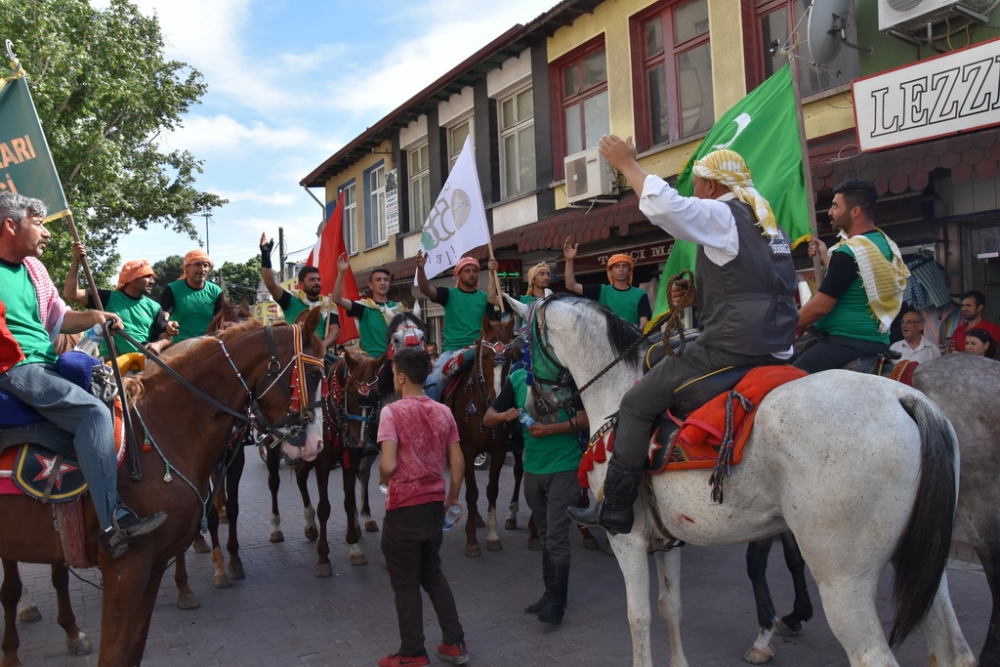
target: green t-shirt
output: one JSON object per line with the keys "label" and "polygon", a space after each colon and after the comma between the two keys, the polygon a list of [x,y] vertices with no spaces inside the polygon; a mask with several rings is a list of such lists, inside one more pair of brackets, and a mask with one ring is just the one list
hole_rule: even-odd
{"label": "green t-shirt", "polygon": [[626,290],[619,290],[610,284],[602,285],[598,301],[620,317],[636,326],[640,325],[639,305],[642,298],[646,296],[646,292],[636,287],[630,287]]}
{"label": "green t-shirt", "polygon": [[[126,294],[121,290],[115,290],[110,293],[104,306],[105,311],[117,314],[121,318],[125,332],[141,343],[150,342],[152,334],[153,325],[160,311],[160,305],[145,295],[135,299]],[[116,337],[114,342],[118,353],[123,354],[139,351],[136,347],[121,337]],[[106,342],[102,342],[99,349],[102,357],[107,357],[109,353]]]}
{"label": "green t-shirt", "polygon": [[397,303],[389,301],[377,308],[373,308],[362,302],[354,301],[347,315],[357,318],[361,349],[367,354],[374,358],[380,356],[387,351],[387,338],[388,327],[387,316],[390,320],[396,313]]}
{"label": "green t-shirt", "polygon": [[20,347],[25,357],[18,365],[28,363],[56,363],[57,356],[53,345],[40,317],[37,293],[24,264],[14,265],[0,260],[0,299],[6,304],[7,312],[6,320],[8,328]]}
{"label": "green t-shirt", "polygon": [[[833,335],[888,344],[890,340],[889,334],[879,332],[879,320],[872,313],[862,279],[859,274],[837,301],[829,313],[815,323],[816,330]],[[885,259],[892,261],[892,252],[885,237],[881,232],[873,231],[864,235],[878,247]],[[845,244],[837,248],[834,253],[842,252],[855,259],[854,251]]]}
{"label": "green t-shirt", "polygon": [[[540,297],[528,294],[518,296],[518,301],[523,304],[530,307],[533,302]],[[524,326],[525,323],[523,319],[520,315],[516,315],[515,324],[515,329],[519,329]]]}
{"label": "green t-shirt", "polygon": [[196,290],[190,287],[183,278],[168,285],[173,295],[173,303],[170,312],[170,319],[178,322],[179,328],[179,334],[173,338],[173,342],[177,343],[187,339],[204,335],[215,314],[215,304],[222,292],[221,288],[216,284],[207,280],[203,288]]}
{"label": "green t-shirt", "polygon": [[441,302],[443,297],[444,314],[442,351],[458,350],[475,344],[482,332],[482,322],[489,302],[486,293],[480,290],[470,293],[457,288],[447,288],[439,287],[437,302]]}
{"label": "green t-shirt", "polygon": [[[540,438],[533,437],[525,425],[521,425],[525,445],[523,461],[525,471],[537,475],[543,475],[577,470],[582,456],[577,434],[573,433],[558,434]],[[527,371],[520,368],[508,377],[514,392],[515,404],[518,409],[524,410],[527,404],[527,387],[525,383]],[[560,414],[560,422],[568,421],[571,415],[564,409]]]}
{"label": "green t-shirt", "polygon": [[[308,308],[298,297],[291,293],[286,291],[284,296],[288,298],[287,306],[278,303],[282,306],[284,318],[289,324],[294,324],[297,316]],[[321,317],[320,321],[316,328],[315,332],[321,339],[325,339],[327,331],[327,323],[328,317]],[[283,297],[282,302],[285,302]]]}

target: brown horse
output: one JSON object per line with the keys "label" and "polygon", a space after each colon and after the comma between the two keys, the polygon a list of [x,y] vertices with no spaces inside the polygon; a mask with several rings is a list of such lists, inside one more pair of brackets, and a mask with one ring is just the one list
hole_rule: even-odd
{"label": "brown horse", "polygon": [[[135,542],[122,557],[113,560],[98,547],[98,523],[89,497],[84,500],[89,556],[100,563],[103,578],[102,627],[99,667],[133,666],[141,663],[153,608],[161,577],[169,561],[189,545],[208,506],[210,475],[220,457],[221,445],[240,419],[232,413],[245,414],[281,442],[281,448],[289,457],[314,459],[320,446],[320,413],[315,408],[323,373],[317,364],[322,345],[314,334],[318,313],[302,326],[265,328],[258,322],[247,323],[221,334],[218,339],[204,338],[171,357],[171,367],[196,389],[211,398],[212,402],[192,400],[192,391],[163,371],[154,370],[128,382],[134,418],[143,422],[153,450],[140,452],[139,459],[146,476],[140,481],[133,480],[124,467],[119,477],[119,491],[125,503],[143,516],[165,510],[169,518],[157,531]],[[0,526],[0,557],[11,561],[62,564],[66,561],[61,541],[53,526],[52,509],[25,496],[1,496],[0,509],[5,519]],[[4,587],[21,588],[16,568],[5,570]],[[14,611],[17,595],[3,599],[8,620]],[[164,479],[168,463],[173,483]]]}
{"label": "brown horse", "polygon": [[477,507],[479,491],[476,482],[474,460],[481,453],[489,453],[491,462],[486,492],[488,504],[486,525],[487,531],[487,551],[499,551],[502,546],[497,530],[496,503],[499,492],[499,478],[505,459],[511,431],[507,425],[493,429],[486,428],[481,420],[489,406],[496,397],[510,368],[514,320],[496,322],[484,317],[482,335],[473,348],[473,363],[458,374],[453,392],[444,399],[451,408],[457,424],[465,462],[466,501],[467,509],[465,553],[470,557],[479,557],[481,552],[476,535],[477,526],[484,524]]}

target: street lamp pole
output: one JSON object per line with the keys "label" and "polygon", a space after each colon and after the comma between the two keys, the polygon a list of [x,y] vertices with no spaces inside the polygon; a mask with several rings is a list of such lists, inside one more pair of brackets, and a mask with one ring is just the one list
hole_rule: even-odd
{"label": "street lamp pole", "polygon": [[205,218],[206,230],[206,254],[210,254],[209,231],[209,223],[212,216],[211,210],[206,208],[201,215]]}

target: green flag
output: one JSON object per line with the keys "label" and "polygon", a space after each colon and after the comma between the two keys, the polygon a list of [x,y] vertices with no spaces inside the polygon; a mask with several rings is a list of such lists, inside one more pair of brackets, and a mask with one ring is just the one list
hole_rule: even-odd
{"label": "green flag", "polygon": [[[756,189],[770,203],[777,221],[793,241],[793,247],[810,234],[810,221],[802,165],[802,157],[790,69],[787,64],[748,95],[718,120],[679,175],[676,188],[681,195],[693,195],[692,171],[694,162],[712,151],[727,148],[739,153],[747,162]],[[666,292],[668,278],[685,270],[694,270],[697,245],[689,241],[676,240],[668,258],[661,278],[652,320],[669,310]]]}
{"label": "green flag", "polygon": [[39,199],[44,202],[49,211],[46,221],[70,214],[69,208],[30,94],[23,69],[17,63],[14,75],[0,80],[0,192],[11,192]]}

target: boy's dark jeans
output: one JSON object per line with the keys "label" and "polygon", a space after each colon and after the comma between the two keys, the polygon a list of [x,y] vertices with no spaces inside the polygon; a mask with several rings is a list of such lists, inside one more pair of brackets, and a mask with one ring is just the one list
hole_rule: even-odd
{"label": "boy's dark jeans", "polygon": [[442,542],[443,502],[434,502],[387,511],[384,519],[381,544],[394,593],[401,641],[399,653],[407,657],[425,653],[422,613],[421,586],[426,591],[436,612],[444,643],[455,644],[464,640],[464,633],[458,615],[453,595],[447,580],[442,571],[439,552]]}

